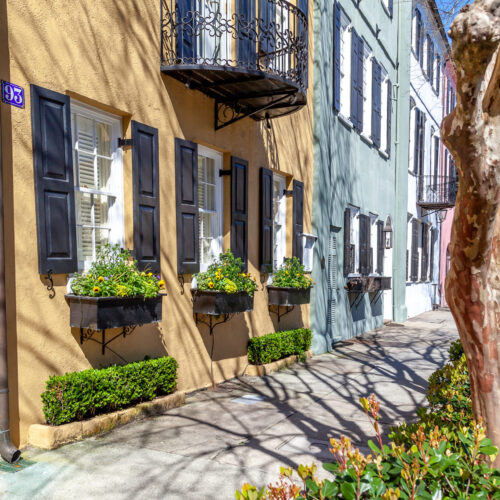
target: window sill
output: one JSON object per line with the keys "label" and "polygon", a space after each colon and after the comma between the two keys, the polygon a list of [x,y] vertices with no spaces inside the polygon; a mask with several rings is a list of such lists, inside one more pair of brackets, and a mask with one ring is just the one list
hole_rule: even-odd
{"label": "window sill", "polygon": [[408,170],[409,175],[414,176],[412,177],[417,177],[417,174],[413,171],[409,169]]}
{"label": "window sill", "polygon": [[365,134],[362,131],[360,134],[361,139],[366,143],[371,146],[373,145],[373,141]]}
{"label": "window sill", "polygon": [[339,120],[347,127],[351,129],[353,128],[353,124],[350,119],[346,117],[341,113],[339,111],[338,116],[337,114]]}
{"label": "window sill", "polygon": [[387,160],[389,159],[389,154],[388,154],[384,151],[383,150],[379,150],[379,155],[383,158]]}
{"label": "window sill", "polygon": [[387,15],[392,21],[393,18],[393,14],[391,14],[384,0],[381,0],[381,1],[383,8],[383,9]]}

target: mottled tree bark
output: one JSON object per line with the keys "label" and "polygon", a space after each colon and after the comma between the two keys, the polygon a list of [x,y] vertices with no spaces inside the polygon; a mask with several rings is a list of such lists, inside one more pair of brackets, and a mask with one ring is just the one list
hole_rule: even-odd
{"label": "mottled tree bark", "polygon": [[[500,59],[499,55],[500,33],[500,0],[476,0],[473,4],[464,8],[451,25],[452,55],[457,70],[457,105],[454,111],[444,119],[441,129],[442,139],[454,157],[459,175],[459,185],[450,248],[451,263],[446,285],[446,298],[455,319],[467,359],[471,383],[473,408],[476,418],[481,417],[494,444],[500,449],[500,215]],[[500,467],[500,455],[494,464]]]}

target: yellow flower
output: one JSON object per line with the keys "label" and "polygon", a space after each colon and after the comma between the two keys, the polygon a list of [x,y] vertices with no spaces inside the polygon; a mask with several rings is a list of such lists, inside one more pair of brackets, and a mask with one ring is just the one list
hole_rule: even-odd
{"label": "yellow flower", "polygon": [[160,280],[158,283],[158,284],[160,288],[164,288],[165,286],[165,282],[164,280]]}
{"label": "yellow flower", "polygon": [[153,275],[150,271],[147,275],[148,277],[152,277]]}
{"label": "yellow flower", "polygon": [[209,282],[209,285],[208,283],[209,288],[213,289],[214,287],[214,283],[213,282]]}
{"label": "yellow flower", "polygon": [[301,275],[298,273],[295,275],[298,277]]}
{"label": "yellow flower", "polygon": [[101,289],[97,286],[94,286],[93,291],[94,293],[98,293],[100,290]]}
{"label": "yellow flower", "polygon": [[141,272],[140,274],[141,276],[145,276],[145,272]]}
{"label": "yellow flower", "polygon": [[220,268],[218,268],[217,271],[219,273],[221,273],[222,269]]}
{"label": "yellow flower", "polygon": [[100,277],[96,280],[100,283],[101,283],[105,280],[104,279],[102,276],[98,276]]}
{"label": "yellow flower", "polygon": [[285,271],[285,274],[288,275],[289,273],[289,271]]}

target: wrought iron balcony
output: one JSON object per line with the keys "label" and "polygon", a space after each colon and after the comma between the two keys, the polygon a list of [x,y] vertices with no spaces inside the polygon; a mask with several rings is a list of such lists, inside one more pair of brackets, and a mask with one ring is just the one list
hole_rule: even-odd
{"label": "wrought iron balcony", "polygon": [[[257,120],[290,114],[305,105],[308,80],[308,25],[306,12],[284,0],[162,0],[162,42],[161,71],[183,82],[189,89],[196,89],[215,99],[215,128],[218,129],[248,116]],[[299,0],[299,5],[308,3]]]}
{"label": "wrought iron balcony", "polygon": [[418,191],[417,202],[420,207],[429,210],[440,210],[454,207],[458,188],[457,178],[445,176],[423,175],[418,177]]}

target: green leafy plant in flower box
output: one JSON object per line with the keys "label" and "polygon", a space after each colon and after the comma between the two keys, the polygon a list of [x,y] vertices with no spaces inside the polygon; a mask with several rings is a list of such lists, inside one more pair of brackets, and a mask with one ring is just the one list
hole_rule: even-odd
{"label": "green leafy plant in flower box", "polygon": [[275,287],[285,288],[308,289],[314,284],[312,279],[305,273],[305,268],[297,257],[286,259],[282,266],[276,271],[273,274],[271,285]]}
{"label": "green leafy plant in flower box", "polygon": [[256,280],[250,274],[243,272],[243,265],[240,258],[235,258],[229,249],[227,252],[220,254],[219,259],[210,265],[207,271],[201,272],[196,275],[197,287],[198,290],[218,291],[223,293],[232,294],[240,292],[245,292],[252,297],[257,288]]}
{"label": "green leafy plant in flower box", "polygon": [[94,297],[136,297],[153,298],[165,289],[165,282],[159,276],[147,271],[140,271],[137,266],[137,261],[132,260],[130,251],[122,249],[117,245],[107,244],[98,248],[96,259],[88,271],[76,274],[71,283],[72,292],[76,295]]}

